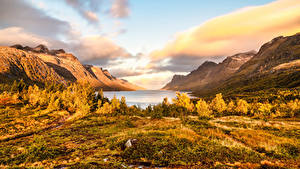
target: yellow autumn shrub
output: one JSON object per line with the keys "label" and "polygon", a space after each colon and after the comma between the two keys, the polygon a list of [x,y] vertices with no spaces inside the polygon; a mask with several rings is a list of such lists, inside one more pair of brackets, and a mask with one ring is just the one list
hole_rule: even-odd
{"label": "yellow autumn shrub", "polygon": [[217,96],[211,101],[211,105],[210,103],[211,108],[214,112],[221,113],[225,111],[227,107],[225,106],[227,106],[224,100],[223,101],[223,97],[221,93],[215,95]]}
{"label": "yellow autumn shrub", "polygon": [[197,103],[195,107],[196,107],[196,110],[199,116],[202,116],[207,117],[211,116],[212,112],[209,107],[209,103],[208,105],[205,100],[201,99],[197,102]]}
{"label": "yellow autumn shrub", "polygon": [[176,92],[176,98],[175,98],[172,100],[175,105],[177,106],[186,108],[189,111],[193,111],[194,109],[194,105],[191,101],[187,94],[185,93]]}

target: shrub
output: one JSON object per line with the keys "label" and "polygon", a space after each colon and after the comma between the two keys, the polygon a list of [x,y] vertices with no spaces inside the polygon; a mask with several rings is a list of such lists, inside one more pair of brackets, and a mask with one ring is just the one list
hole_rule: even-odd
{"label": "shrub", "polygon": [[58,98],[56,94],[53,94],[50,99],[50,101],[48,105],[47,109],[51,111],[56,111],[61,109],[60,99]]}
{"label": "shrub", "polygon": [[239,99],[237,102],[236,112],[237,111],[239,113],[245,114],[245,116],[248,112],[249,104],[247,103],[248,102],[242,99]]}
{"label": "shrub", "polygon": [[116,98],[115,94],[113,98],[111,101],[111,105],[113,110],[119,110],[120,108],[120,100]]}
{"label": "shrub", "polygon": [[100,114],[112,114],[114,110],[112,106],[107,102],[105,103],[104,103],[102,107],[99,108],[96,112]]}
{"label": "shrub", "polygon": [[130,113],[128,107],[126,103],[126,100],[124,96],[121,97],[119,112],[121,115],[129,115]]}
{"label": "shrub", "polygon": [[31,142],[31,144],[25,148],[25,152],[19,155],[13,159],[12,160],[18,163],[27,162],[31,162],[42,161],[48,159],[53,159],[59,155],[64,154],[66,154],[65,150],[61,148],[57,147],[50,147],[46,142],[43,137],[39,136],[35,136],[33,142]]}
{"label": "shrub", "polygon": [[218,113],[219,114],[223,113],[226,109],[226,105],[225,101],[224,101],[221,93],[217,94],[216,95],[216,96],[212,101],[210,105],[212,110]]}
{"label": "shrub", "polygon": [[197,102],[196,107],[196,111],[197,111],[199,116],[208,117],[211,115],[212,111],[210,109],[208,104],[202,99],[201,99]]}
{"label": "shrub", "polygon": [[185,108],[189,111],[192,112],[194,109],[194,105],[191,101],[187,94],[185,93],[176,92],[176,97],[177,98],[173,99],[173,102],[176,106]]}
{"label": "shrub", "polygon": [[273,107],[271,104],[267,103],[263,104],[264,103],[258,103],[258,110],[257,110],[260,115],[266,116],[270,116],[271,115],[271,111]]}
{"label": "shrub", "polygon": [[287,103],[287,105],[290,111],[290,116],[292,117],[297,116],[300,112],[300,101],[297,99],[293,100],[291,100],[291,101]]}
{"label": "shrub", "polygon": [[234,112],[236,107],[234,102],[232,100],[228,103],[226,111],[231,114]]}
{"label": "shrub", "polygon": [[159,104],[155,106],[154,105],[153,110],[150,114],[151,118],[154,119],[161,119],[163,116],[163,112],[164,110],[161,104]]}

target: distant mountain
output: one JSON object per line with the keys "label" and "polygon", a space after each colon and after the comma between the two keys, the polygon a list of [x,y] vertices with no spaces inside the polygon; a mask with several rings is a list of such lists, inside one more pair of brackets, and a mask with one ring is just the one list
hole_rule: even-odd
{"label": "distant mountain", "polygon": [[195,70],[185,76],[179,75],[174,75],[172,81],[165,86],[164,85],[163,89],[168,90],[197,90],[202,89],[211,88],[215,86],[219,83],[225,80],[234,74],[240,67],[242,65],[245,63],[255,55],[255,51],[249,51],[251,52],[241,53],[227,57],[224,61],[218,64],[210,61],[206,61]]}
{"label": "distant mountain", "polygon": [[4,83],[10,81],[21,79],[28,80],[26,81],[42,82],[40,83],[49,82],[63,83],[72,82],[88,82],[94,87],[98,89],[103,88],[103,90],[138,90],[143,89],[124,80],[118,79],[112,76],[107,70],[103,70],[95,66],[87,65],[82,65],[78,59],[74,55],[67,53],[62,49],[56,50],[49,50],[45,45],[39,45],[35,48],[27,47],[29,46],[24,47],[20,45],[15,45],[10,47],[0,47],[0,82]]}
{"label": "distant mountain", "polygon": [[282,36],[275,38],[271,41],[264,44],[256,54],[253,52],[243,53],[228,57],[221,63],[217,64],[210,62],[203,63],[199,68],[188,75],[179,77],[175,75],[172,81],[162,89],[175,90],[190,90],[199,94],[206,93],[215,93],[220,92],[230,94],[242,92],[250,92],[273,88],[291,88],[300,86],[300,34],[296,34],[296,35],[284,37]]}

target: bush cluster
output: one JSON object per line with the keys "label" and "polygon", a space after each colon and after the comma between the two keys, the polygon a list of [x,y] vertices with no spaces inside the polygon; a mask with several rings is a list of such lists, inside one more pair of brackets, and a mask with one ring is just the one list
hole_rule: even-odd
{"label": "bush cluster", "polygon": [[205,118],[210,117],[233,115],[248,116],[252,116],[261,118],[272,117],[270,118],[283,117],[294,117],[300,115],[300,102],[298,99],[290,100],[285,100],[270,102],[269,101],[261,102],[256,101],[251,103],[243,99],[229,100],[225,101],[221,93],[217,94],[211,101],[206,101],[203,99],[198,99],[197,101],[193,101],[185,94],[177,93],[177,97],[173,100],[173,104],[168,103],[167,98],[160,104],[154,106],[150,106],[147,108],[145,113],[153,118],[170,117],[180,117],[190,115],[198,115]]}
{"label": "bush cluster", "polygon": [[197,99],[199,100],[192,99],[185,93],[176,92],[176,98],[172,98],[172,103],[169,102],[168,98],[165,98],[162,103],[148,107],[144,110],[135,106],[127,106],[126,100],[123,96],[120,100],[115,97],[110,100],[104,97],[102,89],[98,93],[88,84],[73,83],[65,86],[52,83],[45,84],[44,86],[30,85],[26,85],[22,80],[18,82],[14,82],[10,89],[0,94],[0,105],[11,104],[24,104],[24,107],[46,109],[50,111],[57,111],[64,110],[68,111],[71,115],[70,119],[75,119],[83,117],[89,113],[96,113],[107,116],[128,115],[150,116],[150,117],[158,119],[164,117],[179,117],[184,118],[189,115],[196,115],[207,118],[219,116],[234,115],[239,115],[260,117],[264,118],[269,117],[294,117],[299,115],[300,109],[300,101],[298,98],[299,92],[291,91],[281,91],[277,93],[276,98],[270,96],[272,101],[267,100],[263,102],[259,101],[254,101],[250,102],[244,99],[224,100],[221,93],[217,94],[212,100]]}

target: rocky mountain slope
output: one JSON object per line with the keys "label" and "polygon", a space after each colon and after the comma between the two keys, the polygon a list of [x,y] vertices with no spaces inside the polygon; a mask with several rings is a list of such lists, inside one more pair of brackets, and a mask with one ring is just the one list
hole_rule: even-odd
{"label": "rocky mountain slope", "polygon": [[275,38],[262,46],[257,54],[251,59],[243,65],[240,68],[234,75],[214,89],[214,91],[222,91],[227,93],[250,92],[267,89],[274,88],[292,88],[300,86],[300,33],[292,36],[283,37],[279,37]]}
{"label": "rocky mountain slope", "polygon": [[242,65],[248,61],[255,53],[255,51],[249,51],[251,52],[241,53],[227,57],[224,61],[218,64],[210,61],[205,62],[195,70],[185,76],[178,75],[174,75],[174,76],[171,82],[166,85],[163,89],[168,90],[195,90],[199,89],[210,88],[221,82],[225,80],[235,73],[240,67]]}
{"label": "rocky mountain slope", "polygon": [[26,47],[19,45],[15,45],[11,47],[0,47],[0,76],[1,78],[0,82],[4,83],[8,81],[23,79],[29,81],[40,82],[42,83],[47,81],[60,83],[75,82],[88,82],[94,87],[98,89],[103,88],[103,90],[139,90],[143,88],[134,85],[124,80],[118,79],[109,74],[108,70],[104,70],[95,66],[87,65],[82,65],[78,59],[74,55],[67,53],[62,49],[56,50],[49,50],[45,45],[40,45],[34,48]]}
{"label": "rocky mountain slope", "polygon": [[214,93],[221,92],[231,94],[229,93],[249,92],[273,88],[291,88],[300,86],[300,33],[292,36],[274,38],[273,40],[264,44],[257,53],[250,52],[242,54],[238,54],[227,58],[221,63],[217,64],[210,62],[206,62],[203,64],[196,70],[192,72],[187,76],[179,77],[175,75],[172,81],[162,89],[177,90],[191,90],[199,94],[206,93]]}

